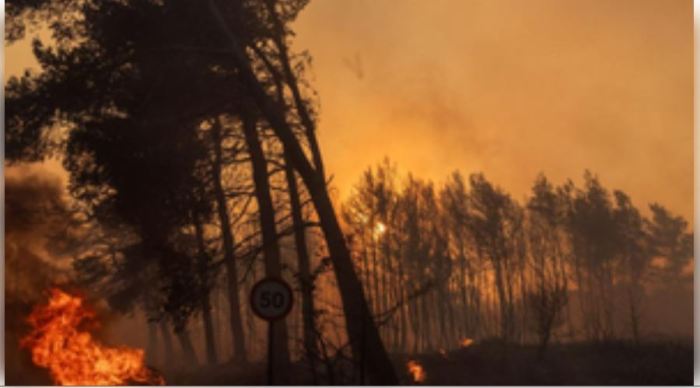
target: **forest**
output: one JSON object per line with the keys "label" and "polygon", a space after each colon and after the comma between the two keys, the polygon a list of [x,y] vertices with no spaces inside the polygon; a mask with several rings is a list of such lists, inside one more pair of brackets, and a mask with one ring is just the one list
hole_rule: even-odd
{"label": "forest", "polygon": [[[481,172],[456,171],[438,182],[404,171],[388,157],[365,170],[346,199],[336,196],[332,173],[326,172],[317,130],[320,103],[312,82],[312,54],[293,48],[293,22],[309,3],[305,0],[187,1],[183,0],[7,0],[5,36],[9,43],[23,39],[29,30],[49,29],[51,41],[33,40],[33,53],[41,68],[9,79],[5,85],[5,168],[58,160],[67,173],[67,187],[45,176],[25,173],[6,177],[6,335],[8,384],[165,384],[172,385],[319,384],[323,385],[490,384],[688,384],[692,376],[692,331],[677,320],[691,324],[694,256],[692,224],[660,203],[638,204],[622,190],[606,187],[594,171],[557,183],[540,173],[527,195],[519,199]],[[63,333],[78,341],[81,330],[93,330],[98,354],[135,357],[143,364],[137,371],[105,376],[94,357],[77,348],[42,348],[47,340],[41,325],[53,324],[50,308],[57,305],[76,322]],[[292,288],[295,302],[288,317],[268,324],[251,310],[249,295],[254,284],[265,277],[284,279]],[[106,334],[93,319],[126,321],[140,349],[130,353],[119,347],[135,340]],[[35,245],[64,261],[51,264],[30,249]]]}

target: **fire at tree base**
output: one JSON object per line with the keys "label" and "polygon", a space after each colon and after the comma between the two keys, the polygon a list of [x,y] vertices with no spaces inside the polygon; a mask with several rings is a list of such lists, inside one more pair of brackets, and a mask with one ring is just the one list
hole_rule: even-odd
{"label": "fire at tree base", "polygon": [[20,341],[20,346],[30,351],[34,364],[48,370],[55,384],[72,386],[79,385],[164,385],[164,379],[145,365],[143,350],[124,347],[109,347],[97,342],[89,332],[81,331],[79,327],[87,323],[95,323],[96,313],[86,305],[81,297],[69,294],[59,289],[55,288],[50,291],[50,299],[46,305],[37,306],[27,320],[33,330]]}

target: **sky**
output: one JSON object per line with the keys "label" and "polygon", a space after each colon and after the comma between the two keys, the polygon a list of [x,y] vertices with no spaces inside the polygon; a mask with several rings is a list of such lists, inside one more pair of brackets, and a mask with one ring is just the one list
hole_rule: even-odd
{"label": "sky", "polygon": [[313,83],[320,96],[319,136],[327,167],[342,197],[346,196],[365,168],[388,156],[404,170],[439,182],[456,168],[467,174],[482,170],[488,178],[520,199],[527,194],[536,175],[541,171],[558,184],[569,177],[580,183],[585,168],[597,173],[606,186],[627,191],[639,207],[656,200],[692,220],[693,209],[693,21],[691,1],[645,0],[525,0],[356,0],[347,2],[313,0],[296,23],[296,50],[308,49],[313,58]]}
{"label": "sky", "polygon": [[[520,200],[527,194],[537,173],[543,172],[557,184],[570,177],[579,183],[585,168],[597,173],[605,186],[626,191],[640,208],[655,200],[692,220],[693,208],[693,36],[692,1],[666,0],[355,0],[346,2],[313,0],[295,23],[295,50],[308,50],[314,60],[310,78],[320,97],[319,136],[326,167],[341,198],[346,198],[366,167],[377,164],[385,156],[419,177],[441,181],[457,168],[466,175],[479,171]],[[34,64],[27,41],[6,48],[5,79]],[[56,162],[47,168],[58,170]]]}

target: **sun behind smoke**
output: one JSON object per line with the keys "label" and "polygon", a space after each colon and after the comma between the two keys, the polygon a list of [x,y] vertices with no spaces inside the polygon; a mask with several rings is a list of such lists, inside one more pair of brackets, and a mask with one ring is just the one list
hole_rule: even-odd
{"label": "sun behind smoke", "polygon": [[163,379],[144,365],[144,350],[125,347],[107,347],[96,341],[89,332],[79,331],[78,326],[84,322],[94,321],[95,313],[83,303],[83,299],[53,288],[48,304],[37,306],[27,319],[33,330],[21,340],[21,346],[30,350],[34,364],[48,369],[55,383],[59,385],[123,385],[133,383],[160,385],[164,384]]}

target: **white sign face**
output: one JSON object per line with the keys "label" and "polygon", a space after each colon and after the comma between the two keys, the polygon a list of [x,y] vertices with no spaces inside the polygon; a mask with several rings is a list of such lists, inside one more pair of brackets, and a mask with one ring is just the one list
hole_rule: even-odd
{"label": "white sign face", "polygon": [[251,292],[251,306],[256,315],[263,319],[270,321],[280,319],[287,315],[292,308],[293,296],[292,291],[289,285],[281,279],[271,278],[267,278],[256,283]]}

